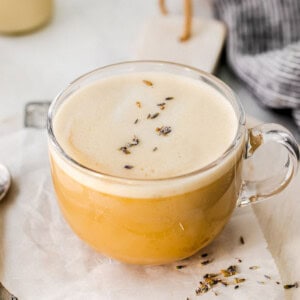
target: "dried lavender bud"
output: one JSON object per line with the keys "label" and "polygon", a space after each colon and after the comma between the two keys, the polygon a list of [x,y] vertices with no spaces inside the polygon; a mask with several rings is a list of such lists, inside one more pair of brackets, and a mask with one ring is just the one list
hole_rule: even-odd
{"label": "dried lavender bud", "polygon": [[187,265],[178,265],[177,264],[176,269],[182,269],[187,267]]}
{"label": "dried lavender bud", "polygon": [[240,236],[240,242],[243,246],[245,243],[243,236]]}
{"label": "dried lavender bud", "polygon": [[248,268],[251,270],[255,270],[259,269],[259,266],[252,266]]}
{"label": "dried lavender bud", "polygon": [[299,286],[298,282],[293,283],[295,284],[286,284],[284,285],[284,289],[298,288]]}
{"label": "dried lavender bud", "polygon": [[160,127],[156,128],[156,131],[160,134],[158,135],[163,135],[165,136],[171,132],[172,130],[170,126],[161,126],[163,127],[158,128]]}
{"label": "dried lavender bud", "polygon": [[147,80],[143,80],[143,83],[147,85],[148,86],[153,86],[153,83],[151,81]]}
{"label": "dried lavender bud", "polygon": [[208,259],[210,260],[206,260],[200,263],[203,265],[206,265],[212,262],[214,260],[212,259]]}
{"label": "dried lavender bud", "polygon": [[222,273],[224,277],[229,277],[235,275],[237,272],[237,266],[233,265],[229,266],[226,270],[221,270],[221,274]]}
{"label": "dried lavender bud", "polygon": [[131,153],[126,146],[122,146],[124,147],[120,147],[119,150],[121,151],[125,154],[130,154]]}
{"label": "dried lavender bud", "polygon": [[131,165],[125,165],[124,168],[126,169],[130,169],[135,168]]}

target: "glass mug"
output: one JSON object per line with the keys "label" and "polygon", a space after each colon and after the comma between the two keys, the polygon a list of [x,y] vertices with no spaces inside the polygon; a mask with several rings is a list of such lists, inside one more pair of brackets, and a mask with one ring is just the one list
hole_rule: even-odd
{"label": "glass mug", "polygon": [[47,23],[50,19],[52,15],[53,7],[53,0],[0,0],[0,33],[4,34],[13,35],[22,34],[30,32],[39,28]]}
{"label": "glass mug", "polygon": [[[104,67],[91,72],[75,80],[62,92],[57,97],[49,109],[47,128],[48,132],[50,161],[53,181],[60,208],[66,220],[77,235],[98,251],[123,262],[138,264],[162,264],[189,257],[210,243],[221,231],[229,219],[236,206],[243,206],[269,197],[279,192],[286,187],[297,172],[299,159],[299,149],[293,136],[282,126],[275,124],[263,124],[248,130],[245,125],[245,114],[241,105],[230,88],[215,77],[202,71],[185,66],[166,62],[143,61],[116,64]],[[95,81],[115,75],[146,71],[165,72],[203,81],[225,97],[234,109],[239,123],[235,138],[230,146],[219,158],[208,165],[191,173],[162,179],[131,179],[113,176],[94,171],[82,165],[67,155],[56,139],[53,129],[56,114],[60,107],[73,93]],[[242,164],[259,148],[270,141],[283,145],[287,155],[287,161],[282,165],[281,174],[267,180],[255,181],[247,181],[242,178]]]}

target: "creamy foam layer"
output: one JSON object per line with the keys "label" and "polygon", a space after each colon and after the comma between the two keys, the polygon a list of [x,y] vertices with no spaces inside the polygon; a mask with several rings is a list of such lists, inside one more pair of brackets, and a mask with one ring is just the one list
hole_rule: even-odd
{"label": "creamy foam layer", "polygon": [[226,99],[211,87],[202,82],[166,73],[140,73],[120,75],[98,81],[74,93],[59,109],[54,120],[54,132],[58,142],[69,156],[89,168],[103,173],[122,177],[140,179],[153,179],[173,177],[194,171],[207,165],[222,155],[232,142],[237,130],[238,123],[234,110]]}
{"label": "creamy foam layer", "polygon": [[[166,73],[138,73],[112,77],[96,82],[74,93],[62,104],[54,118],[53,127],[56,138],[66,153],[77,161],[93,170],[130,179],[125,181],[121,179],[108,177],[85,171],[71,164],[50,145],[50,153],[54,163],[79,183],[98,191],[123,197],[140,198],[157,198],[187,193],[212,183],[230,170],[241,157],[243,146],[243,139],[231,153],[221,163],[205,172],[175,179],[149,181],[129,180],[133,179],[155,179],[179,176],[199,169],[220,157],[232,142],[236,133],[238,122],[234,111],[225,98],[205,83]],[[165,135],[156,130],[167,125],[170,130],[165,130]],[[125,165],[134,167],[130,169],[123,168]],[[126,147],[130,154],[125,151],[122,147]],[[160,103],[165,103],[161,109]]]}

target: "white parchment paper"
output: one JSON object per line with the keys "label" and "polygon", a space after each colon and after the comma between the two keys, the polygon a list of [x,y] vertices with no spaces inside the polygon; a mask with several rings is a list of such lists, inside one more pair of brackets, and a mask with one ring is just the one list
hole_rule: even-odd
{"label": "white parchment paper", "polygon": [[[13,177],[13,186],[6,200],[0,204],[0,232],[1,236],[0,249],[0,281],[21,300],[44,299],[90,299],[185,299],[255,299],[284,300],[283,285],[275,282],[281,282],[278,271],[251,208],[237,209],[223,232],[212,244],[191,258],[184,261],[164,266],[140,266],[126,265],[103,256],[93,250],[73,234],[60,213],[52,186],[48,163],[46,132],[41,130],[24,129],[0,138],[0,160],[9,167]],[[202,296],[195,296],[195,290],[205,273],[214,273],[233,264],[238,265],[239,273],[236,277],[245,278],[246,282],[239,284],[239,289],[234,289],[234,285],[226,286],[218,285],[213,290],[218,293],[218,297],[211,291]],[[200,256],[205,252],[209,254],[207,258],[214,260],[205,266],[200,263],[205,259]],[[179,270],[175,268],[178,264],[187,266]],[[240,236],[244,236],[245,244],[240,244]],[[249,266],[259,266],[258,270],[250,270]],[[240,264],[237,259],[243,260]],[[264,277],[269,275],[271,279]]]}

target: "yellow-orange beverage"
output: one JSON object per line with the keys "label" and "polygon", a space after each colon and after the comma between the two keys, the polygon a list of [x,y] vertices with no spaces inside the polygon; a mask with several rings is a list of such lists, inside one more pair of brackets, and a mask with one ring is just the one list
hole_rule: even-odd
{"label": "yellow-orange beverage", "polygon": [[140,264],[161,264],[188,257],[212,241],[223,228],[235,207],[241,184],[241,164],[245,131],[240,125],[240,121],[233,103],[213,84],[214,79],[203,80],[196,71],[170,66],[151,68],[146,63],[143,68],[135,68],[133,63],[98,70],[76,81],[58,97],[50,113],[50,139],[49,146],[53,180],[60,207],[65,218],[77,235],[100,252],[124,262]]}
{"label": "yellow-orange beverage", "polygon": [[46,24],[50,19],[52,15],[53,7],[53,0],[0,0],[0,33],[5,34],[12,34],[10,35],[26,33],[34,30]]}

